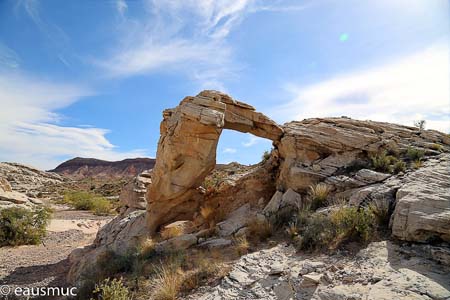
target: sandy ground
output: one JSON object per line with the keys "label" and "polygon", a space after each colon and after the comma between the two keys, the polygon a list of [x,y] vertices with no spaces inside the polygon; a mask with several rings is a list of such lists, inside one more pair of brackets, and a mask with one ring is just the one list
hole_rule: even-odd
{"label": "sandy ground", "polygon": [[89,212],[67,210],[66,207],[61,206],[59,207],[54,207],[56,210],[48,227],[48,234],[40,245],[27,245],[15,247],[4,247],[0,248],[0,285],[7,285],[11,287],[19,286],[24,287],[57,286],[62,286],[66,283],[64,279],[69,267],[67,258],[73,249],[87,245],[92,243],[99,228],[108,222],[112,217],[104,217],[96,216]]}

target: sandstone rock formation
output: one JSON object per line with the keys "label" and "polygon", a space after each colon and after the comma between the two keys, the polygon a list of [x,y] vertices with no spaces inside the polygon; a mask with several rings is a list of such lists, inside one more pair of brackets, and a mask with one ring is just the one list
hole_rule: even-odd
{"label": "sandstone rock formation", "polygon": [[213,170],[216,162],[216,151],[218,140],[223,129],[231,129],[243,132],[249,132],[255,135],[275,141],[279,140],[283,133],[282,129],[274,122],[260,113],[256,112],[252,106],[235,100],[227,95],[213,91],[204,91],[195,97],[187,97],[174,109],[165,110],[163,114],[163,120],[160,127],[161,135],[158,146],[156,163],[153,170],[152,183],[147,194],[148,205],[147,210],[148,228],[151,233],[156,231],[160,225],[178,219],[184,219],[192,217],[194,213],[198,211],[201,197],[197,189],[207,174]]}
{"label": "sandstone rock formation", "polygon": [[126,186],[124,186],[120,195],[119,199],[121,206],[124,210],[124,211],[130,208],[133,209],[141,209],[145,210],[147,202],[145,198],[147,190],[147,188],[151,183],[151,170],[146,170],[148,171],[144,171],[131,180]]}
{"label": "sandstone rock formation", "polygon": [[421,168],[413,172],[403,181],[396,194],[396,204],[393,216],[392,229],[392,234],[399,239],[411,241],[424,242],[439,240],[450,242],[450,155],[444,155],[436,159],[430,160]]}
{"label": "sandstone rock formation", "polygon": [[33,209],[37,205],[42,204],[42,201],[35,198],[38,194],[49,186],[61,184],[62,180],[62,177],[56,174],[45,172],[23,165],[12,163],[0,163],[0,209],[15,207],[19,207],[27,209]]}
{"label": "sandstone rock formation", "polygon": [[2,162],[0,165],[0,177],[6,179],[11,186],[12,190],[17,192],[33,194],[39,192],[44,186],[55,185],[60,184],[63,180],[62,176],[50,172],[46,172],[27,166],[15,163],[10,163]]}
{"label": "sandstone rock formation", "polygon": [[[395,210],[392,219],[393,236],[409,241],[425,241],[431,238],[448,242],[448,206],[450,190],[448,186],[448,163],[450,146],[449,136],[440,132],[378,122],[353,120],[348,118],[311,119],[288,123],[281,127],[249,106],[218,92],[205,91],[194,97],[186,97],[176,108],[164,111],[156,163],[151,175],[151,184],[147,173],[145,185],[138,180],[125,188],[122,200],[126,209],[99,232],[94,245],[74,253],[71,257],[72,268],[69,277],[70,282],[76,281],[80,274],[104,251],[111,249],[122,255],[146,235],[154,236],[159,227],[180,220],[192,221],[192,232],[163,242],[158,246],[220,248],[232,244],[232,239],[244,233],[251,217],[271,219],[278,215],[296,211],[308,197],[307,188],[314,183],[323,182],[330,187],[331,197],[348,199],[351,205],[364,206],[375,200],[388,201],[390,208]],[[301,292],[289,290],[288,284],[293,280],[303,286],[319,286],[331,280],[333,284],[313,294],[316,299],[344,299],[348,296],[359,293],[363,299],[376,299],[366,285],[373,282],[372,289],[387,293],[386,300],[398,296],[386,281],[378,285],[380,274],[387,274],[391,280],[400,280],[404,290],[410,287],[406,282],[410,276],[422,280],[418,275],[389,269],[388,253],[392,247],[384,247],[382,269],[375,279],[368,273],[363,282],[356,282],[352,274],[364,272],[357,266],[349,273],[327,274],[302,271],[292,279],[274,282],[270,276],[284,274],[296,263],[289,258],[283,257],[288,263],[289,269],[273,268],[264,262],[248,272],[238,266],[218,289],[209,291],[215,297],[206,296],[200,299],[227,299],[227,297],[241,297],[251,299],[288,299]],[[214,168],[217,143],[222,130],[227,128],[251,133],[274,141],[274,148],[268,161],[249,167],[238,167],[228,174],[227,167],[209,175],[217,179],[213,186],[203,188],[205,178]],[[424,168],[416,171],[409,167],[396,175],[370,170],[370,157],[386,150],[409,163],[405,153],[409,146],[425,151]],[[204,206],[212,208],[215,213],[223,212],[223,219],[211,223],[213,228],[206,228],[207,221],[199,209]],[[443,262],[449,261],[445,245],[429,251],[432,258]],[[146,213],[142,209],[143,185],[147,186],[146,198],[147,202]],[[364,265],[365,272],[377,264],[376,256]],[[409,296],[425,300],[410,292],[399,295],[405,299]],[[447,294],[436,286],[437,298]],[[340,286],[355,281],[359,286]],[[418,287],[422,294],[428,283]],[[217,232],[216,236],[210,237],[212,232]],[[271,265],[277,259],[269,259]]]}
{"label": "sandstone rock formation", "polygon": [[285,124],[283,128],[285,133],[280,142],[278,148],[281,160],[280,173],[278,184],[283,189],[291,188],[298,192],[306,189],[312,184],[324,180],[328,177],[342,174],[345,169],[358,162],[367,162],[370,155],[379,153],[383,150],[398,152],[404,151],[410,146],[425,150],[427,154],[438,155],[439,151],[433,150],[433,143],[438,143],[447,147],[450,145],[450,136],[434,130],[420,131],[418,128],[380,122],[354,120],[347,118],[314,118],[299,122],[295,121]]}

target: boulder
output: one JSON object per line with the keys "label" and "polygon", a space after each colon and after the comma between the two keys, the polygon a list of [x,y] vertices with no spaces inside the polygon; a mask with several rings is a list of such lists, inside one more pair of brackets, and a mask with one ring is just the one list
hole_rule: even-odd
{"label": "boulder", "polygon": [[392,222],[392,234],[399,239],[420,242],[425,242],[438,239],[450,242],[450,154],[445,154],[440,157],[426,162],[423,167],[413,172],[405,179],[403,184],[397,192],[396,198],[397,202],[393,215]]}
{"label": "boulder", "polygon": [[276,221],[277,216],[284,216],[295,213],[302,207],[302,200],[301,195],[297,193],[292,189],[288,189],[284,194],[282,192],[278,191],[274,194],[272,198],[266,206],[263,211],[263,213],[268,219],[272,221]]}
{"label": "boulder", "polygon": [[70,268],[67,277],[67,281],[74,284],[78,284],[84,274],[90,270],[97,262],[98,257],[107,251],[112,251],[119,255],[126,255],[129,250],[135,248],[147,235],[145,215],[145,210],[136,210],[129,213],[119,215],[99,230],[93,244],[74,250],[69,257]]}
{"label": "boulder", "polygon": [[8,181],[4,178],[0,177],[0,191],[7,192],[12,192],[12,190],[11,186]]}
{"label": "boulder", "polygon": [[16,204],[25,204],[29,202],[29,198],[24,194],[18,192],[12,191],[0,191],[0,201],[4,201],[9,202]]}
{"label": "boulder", "polygon": [[222,249],[231,245],[232,244],[231,240],[222,238],[217,238],[215,239],[210,239],[199,244],[198,246],[204,248],[211,249],[215,249],[219,248]]}
{"label": "boulder", "polygon": [[119,198],[122,207],[126,208],[141,209],[146,209],[147,202],[145,196],[147,191],[147,187],[151,184],[151,170],[148,170],[141,173],[132,180],[123,188]]}
{"label": "boulder", "polygon": [[188,248],[196,244],[197,244],[197,238],[195,234],[183,234],[185,235],[178,236],[162,242],[155,245],[155,249],[158,251],[172,250],[183,250]]}
{"label": "boulder", "polygon": [[221,222],[217,224],[217,234],[222,237],[230,236],[237,232],[242,228],[246,226],[251,219],[254,214],[251,210],[249,204],[246,204],[230,214],[226,220]]}

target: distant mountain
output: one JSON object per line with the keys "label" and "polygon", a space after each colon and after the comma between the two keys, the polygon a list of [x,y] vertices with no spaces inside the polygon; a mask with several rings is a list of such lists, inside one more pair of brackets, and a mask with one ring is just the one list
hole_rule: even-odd
{"label": "distant mountain", "polygon": [[60,174],[71,177],[75,179],[80,179],[88,177],[121,178],[119,177],[133,177],[145,170],[152,169],[154,166],[156,160],[151,158],[139,158],[127,159],[119,161],[107,161],[91,158],[82,158],[78,157],[64,162],[51,171]]}

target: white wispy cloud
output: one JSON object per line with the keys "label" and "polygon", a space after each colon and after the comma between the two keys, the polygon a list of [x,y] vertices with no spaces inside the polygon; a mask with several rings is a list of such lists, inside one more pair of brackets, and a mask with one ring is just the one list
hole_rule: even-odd
{"label": "white wispy cloud", "polygon": [[227,37],[248,15],[262,11],[285,12],[303,10],[307,5],[286,5],[283,0],[276,1],[252,0],[186,0],[182,1],[170,0],[145,0],[141,2],[133,2],[133,5],[142,10],[144,17],[124,16],[129,6],[124,0],[116,0],[116,7],[119,13],[123,17],[117,27],[117,46],[112,47],[112,52],[100,59],[93,61],[99,66],[105,70],[105,74],[112,77],[125,77],[160,72],[168,72],[179,73],[200,84],[201,88],[226,90],[223,82],[228,79],[238,77],[238,73],[243,67],[233,56],[233,46],[228,42]]}
{"label": "white wispy cloud", "polygon": [[9,68],[18,68],[20,64],[20,59],[16,52],[12,49],[0,42],[0,68],[8,67]]}
{"label": "white wispy cloud", "polygon": [[128,7],[127,2],[126,4],[125,0],[117,0],[116,2],[116,6],[118,13],[122,16],[124,16],[125,12],[127,11]]}
{"label": "white wispy cloud", "polygon": [[0,111],[0,160],[27,163],[45,169],[52,168],[64,158],[78,156],[93,157],[113,160],[146,155],[144,150],[121,151],[105,138],[108,130],[91,127],[67,127],[58,125],[58,121],[63,117],[54,111],[68,106],[82,98],[93,94],[92,90],[82,85],[48,82],[19,72],[11,73],[0,72],[0,102],[2,107]]}
{"label": "white wispy cloud", "polygon": [[222,152],[226,154],[233,154],[237,152],[237,149],[233,148],[224,148]]}
{"label": "white wispy cloud", "polygon": [[285,86],[286,90],[293,95],[293,100],[277,111],[276,119],[287,121],[294,119],[299,120],[310,117],[347,116],[360,119],[367,119],[399,123],[412,126],[414,120],[425,119],[429,128],[437,129],[446,132],[450,132],[450,89],[448,44],[439,42],[426,49],[380,66],[339,75],[331,79],[305,86],[294,83],[290,83]]}
{"label": "white wispy cloud", "polygon": [[257,144],[262,142],[265,143],[270,143],[270,140],[269,140],[255,136],[254,135],[248,134],[247,141],[241,143],[245,147],[251,147]]}
{"label": "white wispy cloud", "polygon": [[[232,47],[226,42],[226,38],[232,29],[240,23],[246,14],[250,12],[255,0],[220,1],[200,0],[173,1],[153,0],[146,0],[144,4],[145,18],[136,18],[128,17],[118,27],[118,47],[107,57],[96,62],[112,77],[124,77],[159,72],[179,72],[200,83],[203,88],[214,88],[223,89],[222,79],[233,77],[239,68],[232,58]],[[117,1],[119,11],[126,9],[123,1]]]}

